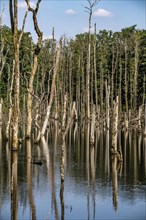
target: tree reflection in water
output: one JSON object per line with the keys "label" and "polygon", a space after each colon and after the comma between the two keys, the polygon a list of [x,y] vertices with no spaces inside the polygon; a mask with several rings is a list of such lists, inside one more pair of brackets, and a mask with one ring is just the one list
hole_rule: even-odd
{"label": "tree reflection in water", "polygon": [[[111,140],[110,131],[102,131],[96,128],[95,137],[95,141],[94,145],[90,145],[90,126],[87,125],[82,127],[78,125],[72,125],[65,139],[62,140],[58,127],[58,123],[54,126],[49,126],[46,138],[42,138],[40,145],[33,144],[33,140],[27,140],[17,152],[11,152],[10,147],[10,143],[4,141],[0,132],[0,194],[1,198],[0,205],[0,219],[77,219],[81,217],[86,219],[109,218],[114,219],[116,211],[116,217],[124,219],[126,215],[123,214],[125,209],[129,211],[128,215],[131,216],[131,212],[136,214],[140,211],[143,220],[144,218],[145,197],[144,195],[146,175],[146,138],[141,134],[136,131],[126,132],[119,133],[118,142],[118,146],[121,150],[123,155],[123,163],[119,163],[116,157],[111,158],[110,153]],[[43,166],[31,164],[32,159],[42,160]],[[12,211],[8,212],[10,206]],[[107,208],[105,213],[105,205]],[[5,208],[7,206],[7,213]],[[113,205],[111,202],[112,197]]]}

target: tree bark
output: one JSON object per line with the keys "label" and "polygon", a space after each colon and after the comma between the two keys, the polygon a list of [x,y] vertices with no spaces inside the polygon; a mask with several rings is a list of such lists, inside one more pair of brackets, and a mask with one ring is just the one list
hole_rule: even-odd
{"label": "tree bark", "polygon": [[13,150],[17,150],[18,146],[18,132],[19,124],[18,126],[19,116],[19,104],[20,100],[19,99],[20,81],[20,75],[19,58],[19,47],[18,30],[18,13],[17,9],[18,5],[17,0],[14,0],[14,15],[13,20],[14,32],[12,29],[13,34],[13,38],[14,52],[15,68],[14,66],[14,100],[13,111],[12,116],[13,114],[12,132],[12,148]]}
{"label": "tree bark", "polygon": [[28,6],[28,10],[32,12],[33,16],[33,20],[34,28],[38,37],[37,45],[34,51],[33,63],[32,68],[30,73],[29,86],[28,90],[27,105],[27,120],[26,137],[29,138],[30,138],[31,134],[32,122],[32,103],[33,85],[34,77],[36,73],[38,64],[38,55],[40,52],[42,41],[42,33],[39,28],[38,26],[37,15],[37,14],[41,0],[38,0],[35,9],[32,9],[30,5],[30,1],[28,0],[26,0],[27,6]]}
{"label": "tree bark", "polygon": [[107,130],[109,130],[110,122],[109,112],[110,108],[109,104],[110,92],[110,86],[107,86],[107,81],[105,82],[106,92],[106,126]]}
{"label": "tree bark", "polygon": [[41,131],[41,133],[40,131],[36,140],[37,143],[39,141],[41,137],[43,137],[47,128],[48,122],[50,115],[50,113],[53,102],[54,95],[55,91],[55,87],[56,77],[58,73],[59,67],[60,54],[61,50],[62,40],[60,40],[59,46],[57,50],[56,61],[54,69],[53,79],[52,80],[51,93],[49,103],[47,107],[47,111],[43,124]]}
{"label": "tree bark", "polygon": [[118,126],[118,95],[116,98],[116,102],[114,102],[113,115],[113,123],[112,127],[113,125],[112,130],[112,152],[113,154],[117,153],[117,140]]}
{"label": "tree bark", "polygon": [[13,88],[14,76],[14,69],[15,63],[13,60],[13,68],[11,82],[9,94],[9,108],[8,121],[6,127],[6,140],[9,140],[9,130],[11,122],[12,116],[12,92]]}

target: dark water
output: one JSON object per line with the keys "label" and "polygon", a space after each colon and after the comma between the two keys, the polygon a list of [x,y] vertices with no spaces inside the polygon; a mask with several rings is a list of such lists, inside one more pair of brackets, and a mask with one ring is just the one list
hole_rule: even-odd
{"label": "dark water", "polygon": [[[111,160],[110,153],[110,135],[98,130],[96,131],[95,146],[90,146],[89,142],[88,127],[83,134],[80,128],[76,127],[75,129],[71,128],[66,141],[62,143],[58,129],[53,128],[49,130],[47,136],[40,145],[33,144],[33,140],[26,142],[19,146],[19,153],[11,153],[9,144],[5,142],[0,134],[0,219],[79,219],[146,219],[146,138],[134,131],[127,133],[119,132],[118,146],[121,146],[124,162],[121,164],[117,163],[116,159]],[[31,164],[30,161],[43,161],[42,165]]]}

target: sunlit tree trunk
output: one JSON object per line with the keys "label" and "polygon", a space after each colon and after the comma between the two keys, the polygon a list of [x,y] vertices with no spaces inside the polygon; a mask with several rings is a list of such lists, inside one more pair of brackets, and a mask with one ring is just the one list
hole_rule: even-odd
{"label": "sunlit tree trunk", "polygon": [[11,84],[9,90],[9,106],[8,121],[6,127],[6,140],[10,139],[9,138],[9,130],[11,122],[12,114],[12,93],[14,78],[14,69],[15,63],[13,60],[13,67],[11,80]]}
{"label": "sunlit tree trunk", "polygon": [[10,16],[11,27],[13,39],[14,57],[15,64],[14,69],[14,99],[12,115],[13,116],[12,125],[12,148],[13,150],[17,150],[18,146],[18,136],[19,124],[18,126],[19,118],[19,105],[20,99],[19,101],[20,85],[20,75],[19,56],[19,49],[21,40],[24,32],[24,28],[28,11],[26,9],[25,15],[23,20],[22,29],[20,35],[18,32],[18,1],[16,0],[9,0],[9,4]]}
{"label": "sunlit tree trunk", "polygon": [[42,39],[42,33],[39,28],[38,26],[37,15],[37,14],[41,0],[38,0],[35,9],[31,8],[29,0],[26,0],[27,6],[28,6],[28,10],[32,12],[33,14],[33,20],[34,28],[38,37],[37,45],[34,51],[33,59],[33,63],[32,68],[30,74],[29,84],[28,89],[27,106],[27,120],[26,137],[29,138],[30,138],[31,134],[32,120],[32,107],[33,83],[35,75],[37,70],[38,62],[38,55],[40,51],[41,47]]}
{"label": "sunlit tree trunk", "polygon": [[94,112],[97,112],[98,106],[98,97],[97,82],[97,70],[96,61],[97,63],[96,58],[96,23],[94,26],[94,74],[95,88],[95,99],[96,111]]}
{"label": "sunlit tree trunk", "polygon": [[113,153],[117,153],[117,140],[118,126],[118,95],[116,98],[116,102],[114,102],[113,112],[113,116],[112,129],[112,151]]}
{"label": "sunlit tree trunk", "polygon": [[42,132],[39,132],[38,136],[36,141],[38,142],[39,141],[41,137],[43,137],[47,128],[48,122],[50,115],[50,113],[53,102],[55,89],[56,77],[58,73],[59,67],[60,54],[61,50],[62,41],[60,40],[59,46],[57,52],[56,58],[56,62],[55,64],[53,77],[52,81],[51,92],[49,103],[47,107],[47,111],[43,124],[41,131]]}
{"label": "sunlit tree trunk", "polygon": [[61,181],[60,190],[60,194],[61,210],[61,219],[64,220],[65,213],[65,209],[64,196],[64,188],[65,172],[65,139],[63,139],[63,141],[61,149],[61,158],[60,171]]}
{"label": "sunlit tree trunk", "polygon": [[0,102],[0,128],[2,125],[2,105],[3,101],[1,97]]}
{"label": "sunlit tree trunk", "polygon": [[110,92],[110,86],[108,85],[107,87],[107,81],[105,82],[106,92],[106,126],[107,130],[109,130],[110,122],[110,118],[109,114],[110,108],[109,104]]}
{"label": "sunlit tree trunk", "polygon": [[13,110],[12,117],[13,115],[12,126],[12,148],[15,150],[17,150],[18,144],[18,130],[19,112],[19,96],[20,78],[19,60],[19,45],[18,28],[18,11],[17,6],[18,8],[18,4],[17,0],[11,1],[13,0],[10,0],[10,12],[11,22],[11,26],[13,37],[14,55],[15,64],[14,69],[14,97]]}
{"label": "sunlit tree trunk", "polygon": [[89,35],[88,44],[88,48],[87,63],[87,67],[86,82],[86,93],[87,93],[86,98],[86,102],[87,118],[89,121],[90,117],[90,61],[91,45],[91,32],[90,34],[91,30],[91,22],[92,10],[90,10],[89,15]]}
{"label": "sunlit tree trunk", "polygon": [[136,110],[137,100],[137,84],[138,70],[139,56],[139,40],[138,33],[136,33],[135,40],[135,66],[134,77],[133,84],[134,82],[133,87],[133,96],[134,94],[133,99],[133,106],[134,110]]}
{"label": "sunlit tree trunk", "polygon": [[88,47],[87,60],[87,64],[86,81],[86,111],[87,109],[86,114],[86,115],[88,122],[90,119],[90,80],[91,64],[91,26],[92,28],[91,23],[92,15],[94,6],[96,5],[99,0],[93,0],[95,1],[89,0],[87,0],[89,4],[89,7],[85,7],[85,8],[89,15],[88,26]]}
{"label": "sunlit tree trunk", "polygon": [[125,37],[125,44],[124,48],[125,52],[125,99],[126,113],[128,113],[128,105],[127,92],[127,85],[128,87],[127,82],[127,64],[128,60],[127,53],[127,41]]}

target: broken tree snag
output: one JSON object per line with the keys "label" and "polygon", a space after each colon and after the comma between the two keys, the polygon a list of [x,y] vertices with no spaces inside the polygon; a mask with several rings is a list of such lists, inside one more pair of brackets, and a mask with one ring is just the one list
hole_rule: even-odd
{"label": "broken tree snag", "polygon": [[90,144],[94,144],[95,140],[95,118],[96,120],[95,113],[95,105],[93,105],[93,108],[91,122],[91,127],[90,140]]}
{"label": "broken tree snag", "polygon": [[117,140],[118,126],[118,95],[116,98],[116,102],[114,102],[113,111],[113,118],[112,133],[112,144],[111,148],[112,146],[111,152],[112,150],[112,154],[117,154]]}
{"label": "broken tree snag", "polygon": [[53,102],[54,97],[55,89],[56,78],[58,73],[59,67],[59,63],[61,50],[62,44],[62,39],[60,39],[59,45],[57,51],[56,59],[53,76],[52,82],[51,89],[50,99],[47,107],[47,111],[46,114],[42,128],[37,137],[36,142],[39,142],[40,138],[43,137],[47,128],[48,122],[50,115],[50,113]]}
{"label": "broken tree snag", "polygon": [[65,94],[64,97],[64,103],[63,112],[62,125],[62,131],[66,130],[65,129],[66,116],[66,112],[67,98],[67,94]]}
{"label": "broken tree snag", "polygon": [[106,93],[106,126],[107,130],[109,130],[110,122],[110,118],[109,114],[110,108],[109,104],[110,92],[110,86],[108,85],[107,87],[107,81],[105,81]]}

